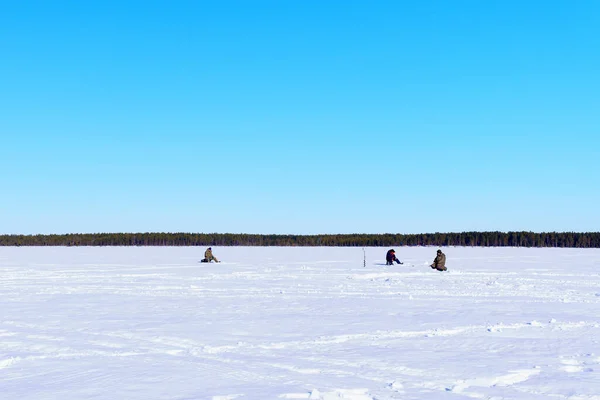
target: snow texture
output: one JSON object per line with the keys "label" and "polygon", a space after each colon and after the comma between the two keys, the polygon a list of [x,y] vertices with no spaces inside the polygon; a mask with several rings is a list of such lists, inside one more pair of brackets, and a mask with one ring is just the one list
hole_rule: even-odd
{"label": "snow texture", "polygon": [[363,248],[213,247],[213,253],[224,263],[200,263],[204,247],[0,248],[0,398],[27,400],[121,399],[144,400],[344,399],[355,400],[392,399],[443,399],[600,400],[600,249],[446,248],[448,273],[429,269],[437,248],[427,247],[395,248],[404,265],[385,266],[386,248],[366,248],[366,267],[363,267]]}

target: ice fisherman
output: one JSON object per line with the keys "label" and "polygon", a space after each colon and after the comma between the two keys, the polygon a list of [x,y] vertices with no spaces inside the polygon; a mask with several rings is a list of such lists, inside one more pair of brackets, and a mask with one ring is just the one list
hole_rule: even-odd
{"label": "ice fisherman", "polygon": [[391,249],[387,251],[386,256],[386,265],[393,265],[393,263],[394,261],[399,264],[404,264],[398,260],[395,254],[395,250],[393,249]]}
{"label": "ice fisherman", "polygon": [[214,260],[215,262],[219,263],[220,261],[212,254],[212,250],[211,247],[208,247],[206,251],[205,250],[204,258],[203,262],[210,262]]}
{"label": "ice fisherman", "polygon": [[438,248],[437,253],[437,254],[433,262],[433,264],[431,264],[431,268],[440,271],[446,271],[447,269],[445,265],[446,261],[446,255],[439,249]]}

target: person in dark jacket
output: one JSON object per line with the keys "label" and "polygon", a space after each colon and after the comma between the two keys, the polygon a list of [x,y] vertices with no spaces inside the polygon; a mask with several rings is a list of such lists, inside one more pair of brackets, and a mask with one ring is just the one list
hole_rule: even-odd
{"label": "person in dark jacket", "polygon": [[439,271],[446,271],[447,269],[445,265],[446,261],[446,257],[444,253],[440,250],[438,248],[437,253],[437,254],[431,266],[432,269],[435,269]]}
{"label": "person in dark jacket", "polygon": [[395,250],[393,249],[391,249],[387,251],[386,256],[386,265],[393,265],[394,260],[397,264],[404,264],[398,260],[395,254]]}

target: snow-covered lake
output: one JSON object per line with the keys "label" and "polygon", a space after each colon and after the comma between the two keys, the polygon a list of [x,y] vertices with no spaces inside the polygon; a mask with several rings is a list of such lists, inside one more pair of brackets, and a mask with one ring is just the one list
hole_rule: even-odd
{"label": "snow-covered lake", "polygon": [[436,247],[396,247],[397,256],[405,265],[385,266],[385,248],[365,248],[367,267],[363,267],[363,248],[213,247],[213,252],[223,263],[200,263],[205,247],[0,248],[0,398],[9,400],[154,399],[184,400],[205,399],[447,399],[600,400],[600,249],[446,248],[448,273],[429,269]]}

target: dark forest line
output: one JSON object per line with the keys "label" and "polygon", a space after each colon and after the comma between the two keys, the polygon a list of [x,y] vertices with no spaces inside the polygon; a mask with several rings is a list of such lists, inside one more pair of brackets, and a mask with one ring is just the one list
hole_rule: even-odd
{"label": "dark forest line", "polygon": [[30,235],[0,235],[0,246],[344,246],[348,247],[379,246],[471,246],[494,247],[561,247],[584,248],[600,248],[600,232],[545,232],[539,233],[523,231],[519,232],[472,232],[450,233],[400,234],[335,234],[313,235],[275,235],[220,233],[109,233]]}

